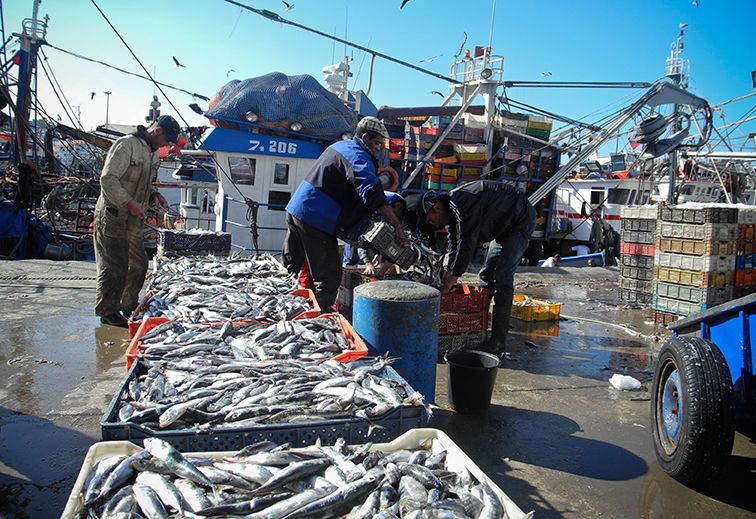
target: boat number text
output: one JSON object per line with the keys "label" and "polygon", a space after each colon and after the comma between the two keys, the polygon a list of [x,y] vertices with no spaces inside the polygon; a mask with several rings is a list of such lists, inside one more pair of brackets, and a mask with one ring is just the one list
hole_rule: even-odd
{"label": "boat number text", "polygon": [[267,150],[266,148],[266,144],[258,140],[250,140],[250,146],[249,151],[266,151],[270,153],[286,154],[293,155],[297,153],[297,143],[285,142],[281,141],[271,140],[267,143]]}

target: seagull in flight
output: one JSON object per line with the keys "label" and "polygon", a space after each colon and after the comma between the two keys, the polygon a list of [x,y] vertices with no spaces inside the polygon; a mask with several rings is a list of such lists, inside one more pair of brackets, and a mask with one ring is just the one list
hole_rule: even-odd
{"label": "seagull in flight", "polygon": [[434,61],[436,59],[443,56],[443,54],[439,54],[431,57],[420,60],[420,62],[425,62],[430,63]]}
{"label": "seagull in flight", "polygon": [[692,4],[694,5],[692,6],[699,7],[699,5],[700,5],[698,0],[693,0]]}
{"label": "seagull in flight", "polygon": [[287,2],[284,0],[282,0],[283,3],[285,7],[285,11],[290,11],[294,8],[294,4],[291,4]]}
{"label": "seagull in flight", "polygon": [[433,90],[435,91],[430,91],[429,94],[435,94],[442,97],[445,97],[443,93],[439,91]]}
{"label": "seagull in flight", "polygon": [[174,55],[172,58],[176,67],[181,68],[185,68],[185,65],[181,64]]}
{"label": "seagull in flight", "polygon": [[233,69],[229,69],[227,72],[226,76],[228,77],[231,72],[235,72],[235,70]]}
{"label": "seagull in flight", "polygon": [[96,94],[96,92],[91,92],[90,99],[91,100],[93,99]]}
{"label": "seagull in flight", "polygon": [[540,73],[541,78],[542,77],[547,77],[552,76],[552,73],[548,71]]}
{"label": "seagull in flight", "polygon": [[400,8],[400,9],[404,9],[402,8],[411,0],[403,0],[401,5]]}

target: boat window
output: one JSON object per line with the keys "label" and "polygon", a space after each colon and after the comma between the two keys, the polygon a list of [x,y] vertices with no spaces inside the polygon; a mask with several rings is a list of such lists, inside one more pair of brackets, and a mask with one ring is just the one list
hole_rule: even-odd
{"label": "boat window", "polygon": [[[643,190],[640,194],[640,195],[636,201],[636,204],[641,205],[648,203],[650,196],[650,191],[648,190]],[[657,189],[657,193],[658,195],[658,191]]]}
{"label": "boat window", "polygon": [[289,181],[289,169],[290,165],[285,163],[276,163],[274,170],[273,183],[276,184],[288,185]]}
{"label": "boat window", "polygon": [[615,189],[610,189],[608,195],[607,204],[618,204],[622,205],[627,204],[631,190],[627,189],[622,189],[619,188]]}
{"label": "boat window", "polygon": [[693,194],[696,187],[695,185],[688,184],[683,186],[682,186],[680,190],[680,194],[686,195],[690,195]]}
{"label": "boat window", "polygon": [[236,183],[242,185],[255,185],[256,159],[241,157],[229,157],[229,166],[232,180]]}
{"label": "boat window", "polygon": [[601,204],[604,200],[604,189],[592,189],[590,197],[590,204],[593,206]]}
{"label": "boat window", "polygon": [[278,206],[276,207],[269,207],[270,210],[277,211],[284,211],[286,205],[289,201],[291,197],[291,192],[276,191],[272,190],[269,193],[268,203],[272,206]]}

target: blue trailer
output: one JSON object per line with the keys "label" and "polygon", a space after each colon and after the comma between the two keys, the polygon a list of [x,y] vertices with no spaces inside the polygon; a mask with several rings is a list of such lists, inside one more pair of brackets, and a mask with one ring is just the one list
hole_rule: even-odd
{"label": "blue trailer", "polygon": [[[756,378],[754,374],[754,348],[750,338],[756,335],[756,293],[743,297],[680,320],[670,326],[675,335],[663,345],[656,363],[652,393],[652,422],[655,451],[661,467],[671,476],[681,481],[691,483],[714,478],[721,472],[732,450],[736,420],[735,408],[746,410],[745,417],[756,418]],[[701,337],[689,336],[698,332]]]}

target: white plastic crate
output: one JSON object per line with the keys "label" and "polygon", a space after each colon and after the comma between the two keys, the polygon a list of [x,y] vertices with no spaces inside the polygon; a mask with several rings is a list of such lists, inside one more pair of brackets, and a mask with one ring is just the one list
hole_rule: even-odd
{"label": "white plastic crate", "polygon": [[739,232],[738,224],[709,223],[696,225],[692,224],[661,222],[659,233],[662,237],[679,238],[701,240],[728,241],[737,240]]}
{"label": "white plastic crate", "polygon": [[[378,450],[384,452],[392,452],[404,449],[412,449],[434,447],[436,451],[446,450],[447,454],[446,461],[448,470],[461,470],[465,468],[479,481],[487,484],[496,494],[505,508],[507,516],[512,519],[526,519],[526,515],[446,434],[441,431],[434,429],[419,428],[411,430],[389,443],[372,445],[371,450]],[[141,448],[129,442],[121,441],[97,442],[89,448],[78,476],[61,517],[63,519],[74,519],[82,505],[81,493],[88,475],[99,461],[107,457],[121,455],[128,456],[139,452]],[[233,452],[202,453],[186,453],[185,455],[193,457],[218,458],[233,455]]]}
{"label": "white plastic crate", "polygon": [[693,256],[671,253],[666,253],[657,251],[655,255],[655,266],[702,272],[725,272],[735,270],[736,259],[736,255],[720,256]]}
{"label": "white plastic crate", "polygon": [[743,224],[756,224],[756,207],[752,208],[746,208],[740,207],[738,210],[738,223]]}
{"label": "white plastic crate", "polygon": [[648,219],[657,220],[659,213],[659,205],[644,205],[642,206],[623,206],[621,209],[621,218],[636,219]]}

